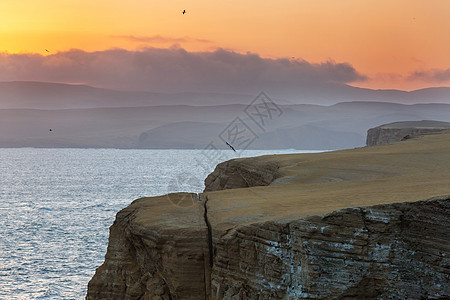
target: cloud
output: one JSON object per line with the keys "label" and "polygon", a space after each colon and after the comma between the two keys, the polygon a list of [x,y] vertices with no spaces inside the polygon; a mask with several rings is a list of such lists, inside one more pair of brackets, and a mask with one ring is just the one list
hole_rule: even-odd
{"label": "cloud", "polygon": [[189,37],[185,37],[177,38],[167,37],[159,35],[149,36],[145,36],[123,35],[117,35],[115,36],[111,36],[111,37],[119,39],[123,39],[134,42],[151,43],[169,43],[173,44],[184,43],[190,43],[194,42],[197,43],[212,43],[212,41],[205,39],[201,39]]}
{"label": "cloud", "polygon": [[408,77],[409,80],[419,80],[429,82],[441,83],[450,81],[450,68],[446,68],[448,69],[441,69],[419,70],[412,72]]}
{"label": "cloud", "polygon": [[343,84],[367,79],[356,71],[350,64],[331,61],[320,63],[311,63],[304,60],[276,59],[263,58],[253,53],[242,54],[222,49],[209,52],[189,52],[179,47],[173,47],[168,49],[148,48],[137,51],[130,51],[122,49],[115,49],[93,52],[87,52],[80,50],[72,50],[45,56],[37,54],[0,54],[0,81],[24,80],[57,82],[82,83],[99,87],[118,89],[175,92],[189,91],[198,92],[256,93],[262,90],[276,93],[280,95],[297,93],[303,89],[314,87],[319,88],[334,84]]}

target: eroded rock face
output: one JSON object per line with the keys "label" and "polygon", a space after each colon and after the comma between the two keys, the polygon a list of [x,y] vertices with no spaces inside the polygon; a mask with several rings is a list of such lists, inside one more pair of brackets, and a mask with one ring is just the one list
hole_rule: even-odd
{"label": "eroded rock face", "polygon": [[205,192],[239,188],[243,188],[257,186],[266,186],[273,182],[278,177],[278,164],[274,163],[258,162],[258,160],[254,160],[250,163],[240,160],[231,160],[218,164],[213,172],[209,174],[205,181]]}
{"label": "eroded rock face", "polygon": [[398,122],[387,124],[373,128],[369,129],[367,133],[366,145],[371,146],[389,144],[413,137],[414,136],[442,132],[450,129],[450,122],[430,121],[424,120],[426,121],[416,121]]}
{"label": "eroded rock face", "polygon": [[[185,219],[175,226],[161,219],[145,225],[146,214],[153,210],[160,200],[153,198],[140,199],[119,213],[111,231],[110,240],[105,262],[98,270],[89,284],[87,299],[343,299],[347,298],[382,299],[390,298],[399,299],[444,298],[450,296],[450,196],[409,203],[398,203],[340,210],[323,216],[316,216],[290,221],[271,221],[239,227],[225,233],[212,232],[213,256],[208,250],[208,233],[201,215],[201,204],[193,206],[189,217],[183,213]],[[191,222],[192,228],[183,227]]]}
{"label": "eroded rock face", "polygon": [[[99,267],[88,285],[88,291],[86,299],[207,299],[209,288],[209,279],[205,265],[209,263],[209,256],[207,240],[207,230],[203,218],[203,204],[197,200],[195,194],[171,194],[172,200],[165,197],[145,198],[137,200],[128,207],[119,212],[114,223],[111,227],[108,248],[103,265]],[[171,204],[193,200],[191,207],[178,207]]]}
{"label": "eroded rock face", "polygon": [[[111,229],[109,245],[104,264],[98,268],[88,287],[87,299],[388,299],[450,298],[450,196],[431,197],[450,194],[450,133],[418,137],[402,143],[380,147],[367,147],[342,151],[313,154],[271,156],[231,161],[217,167],[214,174],[207,178],[207,188],[214,191],[199,194],[178,193],[159,197],[138,199],[119,213]],[[275,184],[281,178],[291,179]]]}
{"label": "eroded rock face", "polygon": [[214,237],[215,254],[211,280],[212,299],[341,299],[346,298],[383,299],[390,298],[401,299],[444,298],[450,296],[450,200],[447,196],[426,201],[343,209],[324,216],[316,216],[289,222],[268,222],[241,227],[223,237]]}

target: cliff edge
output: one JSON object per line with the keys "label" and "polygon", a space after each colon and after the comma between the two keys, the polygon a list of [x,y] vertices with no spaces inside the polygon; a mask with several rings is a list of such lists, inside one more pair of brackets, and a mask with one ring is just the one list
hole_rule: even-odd
{"label": "cliff edge", "polygon": [[421,121],[412,121],[396,122],[382,125],[368,130],[367,134],[366,145],[369,146],[388,144],[396,142],[416,136],[420,135],[437,133],[450,130],[450,122],[445,122],[429,120],[423,120]]}
{"label": "cliff edge", "polygon": [[[119,213],[110,230],[110,239],[105,260],[89,283],[87,299],[338,299],[351,298],[378,299],[391,298],[395,299],[450,298],[450,172],[450,133],[416,137],[396,144],[323,153],[278,155],[235,160],[218,165],[215,171],[207,178],[205,192],[198,194],[177,193],[164,196],[138,199]],[[172,205],[183,201],[191,205]]]}

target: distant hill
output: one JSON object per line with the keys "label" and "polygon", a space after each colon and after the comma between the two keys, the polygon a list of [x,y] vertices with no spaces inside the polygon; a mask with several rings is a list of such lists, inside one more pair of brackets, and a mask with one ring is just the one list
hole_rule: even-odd
{"label": "distant hill", "polygon": [[[216,105],[239,104],[248,105],[256,95],[247,95],[231,93],[160,93],[137,91],[122,91],[98,88],[85,85],[74,85],[57,83],[37,82],[0,82],[0,109],[11,108],[60,109],[110,107],[136,107],[162,105],[204,105],[211,106]],[[428,88],[409,92],[397,90],[376,90],[353,87],[346,85],[328,84],[324,86],[306,86],[299,92],[291,95],[279,97],[275,94],[270,96],[279,104],[308,104],[331,105],[340,102],[354,101],[389,102],[406,104],[425,103],[450,103],[450,87]]]}
{"label": "distant hill", "polygon": [[[268,122],[262,130],[243,112],[256,95],[208,93],[178,93],[170,94],[135,91],[121,91],[78,85],[38,82],[0,82],[0,147],[59,147],[132,148],[203,148],[211,141],[217,140],[217,147],[227,147],[218,136],[232,120],[239,116],[255,132],[257,139],[248,147],[263,149],[285,148],[308,149],[340,149],[364,146],[367,129],[391,122],[429,120],[450,121],[450,99],[450,88],[431,88],[409,92],[394,90],[371,90],[336,84],[317,87],[305,87],[303,92],[288,99],[273,99],[283,111],[281,116]],[[404,105],[419,102],[420,104]]]}
{"label": "distant hill", "polygon": [[99,148],[203,148],[213,141],[218,148],[227,148],[219,136],[236,117],[240,118],[256,133],[257,139],[248,146],[254,149],[270,149],[291,148],[309,150],[351,148],[365,146],[367,129],[391,122],[430,120],[450,122],[450,104],[425,104],[407,105],[388,103],[362,102],[348,102],[329,106],[303,104],[291,105],[280,105],[282,115],[267,122],[264,130],[258,127],[244,112],[246,105],[189,106],[185,105],[73,109],[0,109],[0,147],[76,147]]}

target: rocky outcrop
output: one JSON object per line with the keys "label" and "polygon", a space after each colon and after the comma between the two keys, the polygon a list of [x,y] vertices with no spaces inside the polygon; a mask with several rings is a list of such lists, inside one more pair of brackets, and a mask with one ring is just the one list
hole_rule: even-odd
{"label": "rocky outcrop", "polygon": [[[89,283],[87,299],[357,299],[448,299],[450,295],[450,160],[450,133],[424,136],[391,145],[313,154],[269,156],[231,161],[217,167],[209,185],[209,190],[199,195],[182,193],[137,200],[119,213],[110,231],[110,239],[104,264],[98,268],[95,275]],[[233,172],[239,180],[233,181]],[[263,173],[274,172],[271,177]]]}
{"label": "rocky outcrop", "polygon": [[425,120],[423,121],[411,121],[390,123],[373,128],[369,129],[367,133],[366,146],[372,146],[393,143],[419,135],[442,132],[443,131],[450,130],[450,122],[445,122]]}
{"label": "rocky outcrop", "polygon": [[231,160],[218,164],[214,171],[210,174],[209,174],[205,180],[205,192],[239,188],[244,188],[258,186],[266,186],[273,182],[278,176],[278,164],[274,162],[269,162],[260,158],[256,158],[258,159],[252,160],[250,164],[243,160]]}

